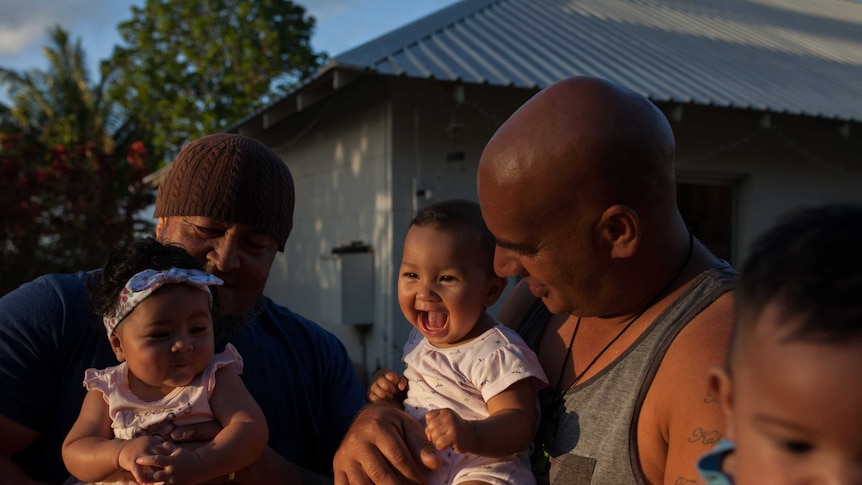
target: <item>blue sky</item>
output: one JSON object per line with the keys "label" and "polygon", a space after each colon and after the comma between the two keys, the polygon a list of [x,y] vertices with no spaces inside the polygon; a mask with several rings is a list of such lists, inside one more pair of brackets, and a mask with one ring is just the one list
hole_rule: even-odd
{"label": "blue sky", "polygon": [[[143,5],[144,0],[22,0],[0,0],[0,66],[18,71],[45,67],[47,63],[40,50],[47,42],[46,32],[49,26],[60,23],[75,38],[80,37],[94,76],[98,61],[108,56],[119,39],[115,25],[130,17],[130,5]],[[312,41],[313,48],[333,56],[403,25],[454,3],[459,0],[294,0],[316,18],[317,26]]]}

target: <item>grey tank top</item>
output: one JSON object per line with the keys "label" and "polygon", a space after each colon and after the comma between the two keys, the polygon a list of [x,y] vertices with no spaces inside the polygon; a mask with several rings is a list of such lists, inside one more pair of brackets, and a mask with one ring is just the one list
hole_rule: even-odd
{"label": "grey tank top", "polygon": [[[737,272],[729,265],[708,270],[697,276],[677,298],[623,354],[593,377],[570,390],[556,410],[560,418],[553,447],[549,473],[539,478],[539,483],[549,483],[555,485],[643,485],[645,481],[640,468],[637,450],[636,423],[646,394],[668,348],[678,333],[698,314],[725,293],[733,289]],[[537,354],[540,340],[546,324],[551,315],[538,298],[522,321],[518,331]]]}

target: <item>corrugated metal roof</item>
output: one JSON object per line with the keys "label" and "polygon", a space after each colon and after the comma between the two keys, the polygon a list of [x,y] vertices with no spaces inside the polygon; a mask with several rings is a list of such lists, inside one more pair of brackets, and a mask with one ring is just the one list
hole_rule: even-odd
{"label": "corrugated metal roof", "polygon": [[593,75],[611,80],[655,100],[752,109],[862,122],[862,3],[844,0],[464,0],[335,57],[328,67],[347,66],[371,70],[383,74],[539,89],[573,75]]}

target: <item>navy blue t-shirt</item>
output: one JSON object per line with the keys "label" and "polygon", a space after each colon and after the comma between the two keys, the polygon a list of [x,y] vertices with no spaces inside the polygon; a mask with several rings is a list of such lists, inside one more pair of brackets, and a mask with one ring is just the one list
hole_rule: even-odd
{"label": "navy blue t-shirt", "polygon": [[[86,392],[82,383],[85,368],[106,368],[117,363],[101,323],[90,311],[85,281],[89,273],[81,272],[72,275],[46,275],[24,285],[0,298],[0,414],[41,433],[40,439],[12,458],[31,478],[59,484],[69,476],[62,461],[61,444],[77,417]],[[269,426],[269,445],[291,462],[325,475],[331,475],[331,462],[335,451],[355,414],[364,403],[364,392],[344,347],[337,338],[316,324],[265,298],[257,323],[244,329],[230,339],[244,359],[243,381],[264,412]],[[224,347],[217,344],[217,353]]]}

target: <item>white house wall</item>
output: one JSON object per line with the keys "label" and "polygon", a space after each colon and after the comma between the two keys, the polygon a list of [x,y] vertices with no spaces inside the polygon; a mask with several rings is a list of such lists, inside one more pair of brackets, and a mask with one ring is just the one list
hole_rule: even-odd
{"label": "white house wall", "polygon": [[836,202],[862,202],[862,126],[856,125],[856,131],[842,133],[842,124],[837,122],[783,115],[766,116],[762,113],[711,108],[684,107],[680,120],[671,122],[677,141],[677,176],[680,181],[736,181],[738,195],[737,218],[735,230],[736,264],[742,263],[753,240],[785,213],[798,208]]}
{"label": "white house wall", "polygon": [[[321,102],[306,114],[293,117],[283,126],[274,127],[267,135],[266,140],[288,164],[294,178],[296,189],[296,204],[293,230],[284,253],[276,258],[266,289],[267,295],[297,312],[319,323],[341,339],[357,366],[372,370],[377,364],[376,357],[385,335],[384,329],[388,322],[392,296],[388,281],[376,275],[391,273],[391,244],[392,240],[390,186],[390,125],[389,104],[379,87],[372,84],[346,93],[337,93]],[[371,247],[374,271],[362,285],[373,286],[372,312],[374,317],[369,328],[344,325],[351,317],[349,308],[342,308],[340,297],[344,292],[340,257],[332,252],[333,248],[349,244],[357,240]]]}

